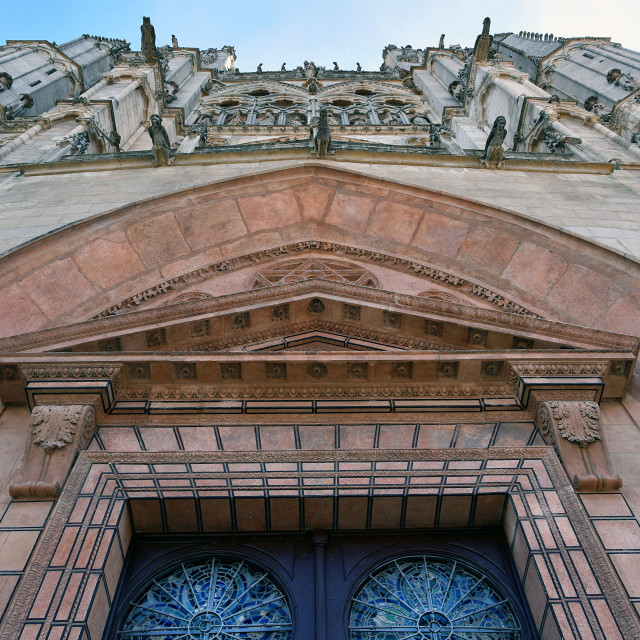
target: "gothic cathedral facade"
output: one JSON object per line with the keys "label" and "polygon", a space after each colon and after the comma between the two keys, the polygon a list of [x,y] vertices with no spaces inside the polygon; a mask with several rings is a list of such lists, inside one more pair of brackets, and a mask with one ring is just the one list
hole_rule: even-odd
{"label": "gothic cathedral facade", "polygon": [[387,45],[379,71],[314,63],[240,72],[233,46],[201,50],[173,42],[159,47],[150,18],[143,18],[139,51],[123,40],[86,35],[70,42],[10,41],[0,48],[0,640],[476,640],[640,640],[640,382],[635,372],[640,343],[640,55],[605,37],[562,37],[526,32],[493,34],[487,18],[472,48],[440,42],[424,48]]}

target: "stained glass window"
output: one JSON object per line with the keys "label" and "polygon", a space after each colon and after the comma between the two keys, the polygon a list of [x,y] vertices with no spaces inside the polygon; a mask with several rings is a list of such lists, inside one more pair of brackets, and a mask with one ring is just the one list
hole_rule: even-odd
{"label": "stained glass window", "polygon": [[349,639],[355,640],[520,640],[522,628],[507,599],[499,594],[486,576],[464,564],[456,561],[421,556],[405,558],[389,562],[369,575],[353,599],[349,619]]}
{"label": "stained glass window", "polygon": [[286,597],[266,572],[244,561],[215,557],[190,563],[183,563],[169,573],[154,579],[148,587],[132,604],[118,632],[118,639],[147,640],[254,640],[290,640],[293,630],[291,611]]}

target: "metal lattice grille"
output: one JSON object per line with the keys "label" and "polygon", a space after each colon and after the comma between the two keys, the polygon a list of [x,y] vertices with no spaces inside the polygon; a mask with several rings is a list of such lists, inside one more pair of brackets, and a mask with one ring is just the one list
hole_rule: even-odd
{"label": "metal lattice grille", "polygon": [[266,573],[244,562],[214,557],[205,561],[181,565],[170,573],[153,580],[148,589],[133,603],[118,633],[118,639],[153,640],[246,640],[258,638],[262,640],[289,640],[292,636],[292,617],[287,598]]}
{"label": "metal lattice grille", "polygon": [[354,597],[351,608],[349,623],[350,640],[520,640],[521,627],[507,599],[499,595],[483,575],[458,562],[431,558],[423,556],[394,560],[372,573]]}

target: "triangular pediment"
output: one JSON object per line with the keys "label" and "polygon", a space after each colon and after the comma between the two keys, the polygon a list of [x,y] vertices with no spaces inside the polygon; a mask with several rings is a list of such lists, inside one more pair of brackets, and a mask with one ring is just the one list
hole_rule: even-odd
{"label": "triangular pediment", "polygon": [[0,340],[0,350],[28,353],[60,351],[83,353],[130,352],[142,353],[258,351],[271,349],[271,345],[301,345],[305,341],[343,346],[348,349],[379,351],[393,350],[416,351],[468,351],[525,349],[531,350],[607,348],[635,343],[632,339],[605,332],[547,321],[537,317],[473,307],[443,299],[395,293],[341,282],[311,279],[224,296],[196,298],[181,302],[123,314],[113,314],[84,322]]}

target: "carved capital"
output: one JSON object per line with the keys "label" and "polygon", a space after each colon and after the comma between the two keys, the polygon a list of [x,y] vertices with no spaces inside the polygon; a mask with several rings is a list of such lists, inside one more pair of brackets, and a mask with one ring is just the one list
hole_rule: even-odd
{"label": "carved capital", "polygon": [[540,404],[536,421],[538,427],[550,443],[554,445],[567,474],[576,490],[590,492],[595,491],[606,492],[619,490],[622,485],[621,477],[613,473],[600,425],[600,410],[597,403],[588,401],[547,401]]}
{"label": "carved capital", "polygon": [[78,451],[84,447],[93,435],[96,426],[93,405],[74,405],[58,406],[42,405],[34,408],[31,415],[31,429],[22,468],[8,488],[13,499],[53,499],[59,495],[73,464]]}

